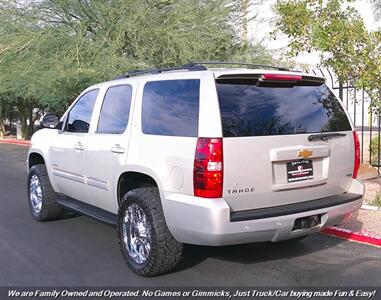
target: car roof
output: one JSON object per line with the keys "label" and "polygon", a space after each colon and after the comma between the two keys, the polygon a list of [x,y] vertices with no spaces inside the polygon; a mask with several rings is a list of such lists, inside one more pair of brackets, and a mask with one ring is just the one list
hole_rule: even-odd
{"label": "car roof", "polygon": [[322,79],[326,79],[323,77],[314,75],[309,73],[296,71],[276,70],[272,69],[260,68],[255,69],[249,68],[207,68],[209,69],[197,71],[187,70],[179,69],[181,70],[171,70],[154,74],[150,73],[145,73],[134,76],[123,78],[119,78],[104,82],[93,85],[86,89],[87,90],[98,88],[105,86],[110,86],[114,85],[131,83],[140,81],[141,79],[148,80],[156,80],[160,79],[165,80],[173,80],[177,78],[185,79],[190,78],[201,77],[201,75],[209,72],[213,74],[215,78],[217,78],[223,75],[236,74],[279,74],[298,75],[305,76]]}

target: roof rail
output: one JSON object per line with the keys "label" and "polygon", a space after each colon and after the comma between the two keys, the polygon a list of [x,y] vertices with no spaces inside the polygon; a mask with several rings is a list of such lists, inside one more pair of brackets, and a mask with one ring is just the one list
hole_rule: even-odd
{"label": "roof rail", "polygon": [[190,64],[185,64],[181,66],[170,67],[164,68],[156,68],[141,70],[132,70],[125,73],[115,78],[116,79],[121,79],[128,78],[133,76],[137,76],[145,74],[158,74],[164,72],[180,70],[197,71],[202,71],[207,70],[207,68],[199,64],[189,63]]}
{"label": "roof rail", "polygon": [[197,65],[239,65],[246,66],[254,68],[258,68],[258,67],[262,68],[277,69],[275,70],[286,71],[290,71],[290,69],[283,67],[273,66],[260,64],[256,64],[250,63],[229,61],[225,62],[215,61],[207,61],[205,62],[194,62],[187,64],[190,65],[190,64]]}
{"label": "roof rail", "polygon": [[249,67],[254,68],[265,68],[274,69],[282,71],[290,71],[289,69],[281,67],[265,65],[240,62],[235,62],[227,61],[229,62],[213,61],[207,61],[205,62],[192,62],[179,66],[163,68],[154,68],[142,70],[131,70],[115,78],[114,80],[121,79],[147,74],[158,74],[164,72],[180,70],[197,71],[203,71],[208,69],[203,65],[240,65]]}

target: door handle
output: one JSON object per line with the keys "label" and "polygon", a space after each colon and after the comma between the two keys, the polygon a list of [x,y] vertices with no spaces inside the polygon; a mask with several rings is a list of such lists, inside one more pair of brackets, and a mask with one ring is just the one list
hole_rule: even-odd
{"label": "door handle", "polygon": [[125,149],[118,144],[116,144],[112,147],[110,148],[111,152],[116,153],[117,153],[121,154],[125,152]]}
{"label": "door handle", "polygon": [[85,149],[84,145],[80,142],[78,142],[74,145],[74,149],[79,150],[84,150]]}

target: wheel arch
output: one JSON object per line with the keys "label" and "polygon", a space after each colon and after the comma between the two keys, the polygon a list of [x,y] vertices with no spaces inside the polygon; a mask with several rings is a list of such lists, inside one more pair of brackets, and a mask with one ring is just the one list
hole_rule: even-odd
{"label": "wheel arch", "polygon": [[122,198],[127,192],[140,187],[157,187],[160,191],[160,186],[157,179],[148,172],[136,171],[127,171],[121,174],[118,179],[117,188],[117,203],[119,208]]}
{"label": "wheel arch", "polygon": [[28,167],[29,169],[35,165],[39,164],[43,164],[46,165],[46,163],[45,159],[42,154],[36,151],[31,151],[28,155]]}

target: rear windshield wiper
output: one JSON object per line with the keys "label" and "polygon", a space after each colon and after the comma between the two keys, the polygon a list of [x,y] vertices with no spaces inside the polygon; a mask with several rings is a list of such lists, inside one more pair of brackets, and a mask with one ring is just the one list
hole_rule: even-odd
{"label": "rear windshield wiper", "polygon": [[321,139],[319,140],[325,141],[332,137],[342,137],[347,135],[344,133],[320,133],[318,134],[313,134],[308,136],[308,141],[311,141]]}

